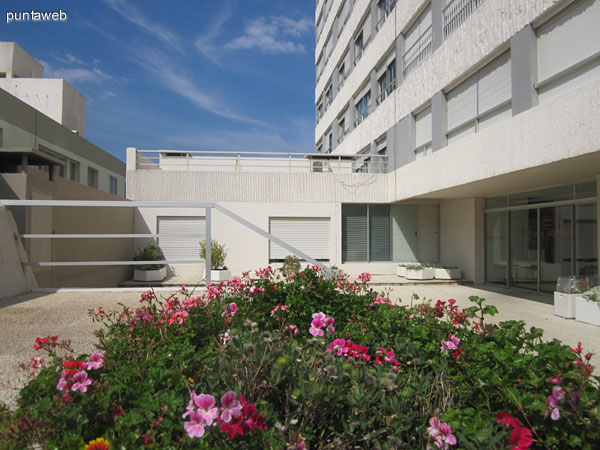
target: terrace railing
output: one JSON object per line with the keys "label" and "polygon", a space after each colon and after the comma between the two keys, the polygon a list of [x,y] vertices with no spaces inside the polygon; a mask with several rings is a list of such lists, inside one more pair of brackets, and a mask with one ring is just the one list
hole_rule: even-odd
{"label": "terrace railing", "polygon": [[403,55],[403,72],[405,77],[422,63],[432,52],[432,28],[430,25],[421,35],[418,39]]}
{"label": "terrace railing", "polygon": [[[22,264],[33,267],[98,266],[122,266],[184,264],[198,264],[205,263],[205,279],[206,285],[211,283],[211,269],[212,211],[215,210],[280,246],[307,262],[324,270],[328,275],[332,271],[321,262],[317,261],[302,251],[292,246],[217,203],[187,202],[157,201],[83,201],[61,200],[12,200],[0,199],[0,206],[31,207],[66,207],[79,208],[83,207],[120,208],[162,208],[193,209],[203,209],[205,213],[205,229],[203,235],[199,229],[197,236],[185,234],[185,237],[193,237],[204,238],[206,245],[206,256],[204,260],[198,259],[147,261],[30,261]],[[16,238],[27,239],[132,239],[147,238],[156,239],[174,237],[182,237],[166,234],[143,234],[139,233],[119,234],[101,233],[103,234],[17,234]]]}
{"label": "terrace railing", "polygon": [[[328,154],[325,159],[321,154],[309,153],[273,153],[251,152],[211,151],[168,150],[145,150],[135,149],[135,170],[205,171],[226,172],[291,172],[296,173],[319,172],[352,173],[354,162],[361,159],[360,154],[356,156]],[[375,159],[379,159],[378,166],[387,170],[387,155],[373,155]]]}
{"label": "terrace railing", "polygon": [[485,0],[452,0],[443,10],[443,34],[444,40],[454,32],[479,6],[485,2]]}

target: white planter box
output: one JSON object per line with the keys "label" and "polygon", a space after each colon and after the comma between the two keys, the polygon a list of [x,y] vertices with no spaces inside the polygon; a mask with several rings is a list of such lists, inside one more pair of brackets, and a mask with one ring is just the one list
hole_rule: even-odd
{"label": "white planter box", "polygon": [[229,270],[211,270],[211,281],[214,282],[226,281],[231,278],[231,271]]}
{"label": "white planter box", "polygon": [[166,267],[162,267],[164,268],[149,270],[140,270],[134,269],[134,281],[140,281],[144,282],[155,281],[161,281],[167,276],[167,271]]}
{"label": "white planter box", "polygon": [[397,276],[401,277],[405,277],[406,275],[406,266],[399,265],[398,267],[397,265]]}
{"label": "white planter box", "polygon": [[434,279],[461,279],[461,268],[434,268]]}
{"label": "white planter box", "polygon": [[412,280],[428,280],[433,279],[434,275],[434,268],[425,268],[418,270],[408,269],[407,267],[405,278]]}
{"label": "white planter box", "polygon": [[575,316],[576,320],[598,326],[600,326],[600,302],[593,302],[586,299],[579,295],[576,300]]}
{"label": "white planter box", "polygon": [[581,294],[570,294],[558,292],[554,292],[554,314],[561,317],[566,318],[576,318],[576,298]]}

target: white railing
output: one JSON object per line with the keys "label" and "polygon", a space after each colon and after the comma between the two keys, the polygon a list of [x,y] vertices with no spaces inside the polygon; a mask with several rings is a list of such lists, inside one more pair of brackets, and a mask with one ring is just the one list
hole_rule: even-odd
{"label": "white railing", "polygon": [[432,28],[430,25],[421,35],[418,39],[403,55],[403,72],[405,77],[422,63],[432,52]]}
{"label": "white railing", "polygon": [[[317,153],[275,153],[253,152],[207,151],[172,150],[144,150],[136,149],[135,170],[191,171],[218,172],[286,172],[296,173],[319,172],[352,173],[353,162],[358,156],[328,154],[326,159]],[[385,165],[386,159],[382,156],[383,161],[380,165]],[[323,164],[324,158],[328,164]],[[317,154],[320,158],[314,158]]]}
{"label": "white railing", "polygon": [[[204,238],[206,245],[206,259],[143,261],[30,261],[22,264],[26,266],[37,267],[98,266],[125,266],[181,264],[196,264],[205,263],[205,279],[206,285],[211,283],[211,269],[212,213],[213,209],[223,214],[269,240],[284,248],[308,263],[319,267],[329,274],[331,270],[305,253],[295,248],[231,211],[216,203],[193,202],[155,201],[84,201],[62,200],[16,200],[0,199],[0,206],[33,207],[72,207],[76,208],[89,207],[154,208],[199,209],[205,209],[205,227],[204,234],[199,233],[198,235],[186,234],[185,237],[193,237]],[[174,237],[182,238],[182,234],[175,236],[168,234],[115,234],[103,233],[101,234],[17,234],[15,238],[30,239],[93,239],[150,238],[154,239]]]}
{"label": "white railing", "polygon": [[452,0],[444,9],[442,13],[443,15],[443,37],[445,39],[455,31],[479,6],[485,2],[485,0]]}

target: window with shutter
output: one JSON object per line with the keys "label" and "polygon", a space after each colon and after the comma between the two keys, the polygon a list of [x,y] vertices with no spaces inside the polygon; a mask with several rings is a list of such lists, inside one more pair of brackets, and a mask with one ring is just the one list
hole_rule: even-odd
{"label": "window with shutter", "polygon": [[205,217],[193,216],[159,216],[157,219],[157,226],[158,234],[162,234],[169,235],[169,237],[159,237],[158,244],[164,255],[166,260],[172,261],[195,260],[200,260],[200,241],[204,240],[205,232]]}
{"label": "window with shutter", "polygon": [[[330,217],[311,218],[299,217],[289,218],[275,218],[273,217],[269,219],[269,225],[270,233],[284,242],[301,251],[317,261],[329,261],[331,244],[330,239]],[[285,249],[274,242],[270,242],[269,259],[270,262],[282,262],[291,252]]]}
{"label": "window with shutter", "polygon": [[417,160],[425,156],[431,152],[432,134],[432,120],[431,105],[415,116],[415,155]]}
{"label": "window with shutter", "polygon": [[368,261],[368,232],[367,205],[361,204],[342,204],[342,262],[353,261]]}

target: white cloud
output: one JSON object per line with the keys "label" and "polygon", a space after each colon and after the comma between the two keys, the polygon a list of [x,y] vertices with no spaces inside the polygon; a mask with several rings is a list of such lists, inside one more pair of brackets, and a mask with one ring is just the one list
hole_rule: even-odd
{"label": "white cloud", "polygon": [[40,61],[44,68],[44,74],[46,78],[57,78],[64,79],[72,83],[81,83],[85,82],[92,83],[98,83],[109,80],[114,80],[113,76],[95,67],[91,69],[81,68],[61,68],[55,69],[50,64],[45,61]]}
{"label": "white cloud", "polygon": [[199,52],[208,59],[215,64],[221,66],[221,63],[219,58],[220,54],[217,48],[212,43],[216,37],[222,34],[223,30],[223,25],[229,20],[233,13],[233,9],[232,5],[227,3],[220,11],[218,15],[214,19],[210,21],[210,26],[204,33],[197,37],[194,43]]}
{"label": "white cloud", "polygon": [[273,16],[267,19],[263,15],[246,23],[245,32],[243,35],[232,40],[225,47],[232,50],[251,49],[257,49],[263,53],[301,53],[307,51],[302,43],[295,42],[284,36],[290,36],[296,38],[312,30],[312,23],[306,18],[294,19],[282,16]]}
{"label": "white cloud", "polygon": [[180,39],[178,35],[161,25],[148,19],[140,10],[123,0],[104,0],[106,4],[120,15],[124,19],[138,26],[151,35],[169,45],[175,49],[181,52],[183,51],[180,43]]}

